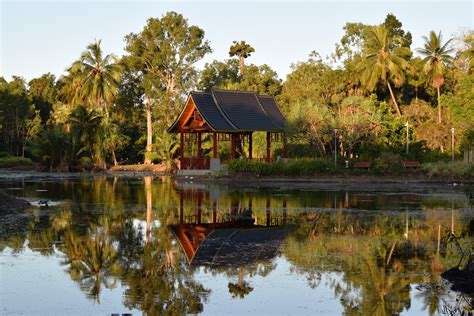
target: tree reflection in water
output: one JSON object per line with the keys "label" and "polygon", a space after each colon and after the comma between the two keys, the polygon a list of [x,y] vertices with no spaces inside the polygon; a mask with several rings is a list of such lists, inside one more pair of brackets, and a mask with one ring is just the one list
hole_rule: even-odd
{"label": "tree reflection in water", "polygon": [[73,235],[70,230],[66,233],[63,251],[66,256],[65,264],[69,266],[67,270],[70,274],[72,279],[79,283],[81,290],[85,291],[87,296],[100,303],[100,293],[102,284],[109,289],[115,287],[116,283],[116,278],[120,273],[120,266],[117,261],[117,253],[112,245],[108,225],[108,221],[104,219],[101,227],[98,227],[88,235],[81,238]]}
{"label": "tree reflection in water", "polygon": [[[471,218],[460,210],[471,210],[471,205],[458,197],[436,198],[431,195],[409,195],[391,196],[346,192],[289,192],[285,195],[267,191],[243,192],[220,189],[218,194],[209,191],[209,187],[189,188],[178,187],[168,178],[147,177],[143,179],[98,177],[93,180],[66,181],[51,184],[50,192],[68,198],[58,207],[26,210],[19,220],[18,229],[1,232],[1,249],[12,248],[14,252],[21,252],[25,245],[44,256],[50,256],[56,252],[63,254],[66,270],[88,298],[100,303],[101,289],[119,285],[124,288],[123,303],[127,308],[137,308],[150,315],[196,313],[202,312],[211,292],[195,279],[197,270],[169,226],[178,224],[197,225],[197,220],[205,229],[204,240],[220,224],[226,229],[236,229],[235,224],[274,226],[282,224],[285,217],[290,224],[285,226],[286,236],[280,249],[282,259],[290,263],[292,272],[305,277],[309,287],[315,288],[327,283],[347,315],[391,315],[410,310],[414,300],[421,302],[423,307],[430,315],[472,310],[472,296],[458,294],[458,301],[453,297],[453,293],[440,277],[441,272],[459,264],[461,254],[455,245],[441,243],[438,255],[438,228],[441,224],[441,235],[446,239],[449,231],[459,236],[461,245],[472,244]],[[254,261],[240,261],[239,257],[250,258],[250,253],[240,248],[234,251],[233,265],[204,265],[203,272],[213,275],[223,274],[228,278],[227,288],[232,296],[245,299],[254,295],[265,295],[251,279],[255,276],[266,277],[277,265],[272,256]],[[263,243],[246,243],[244,236],[252,236],[243,232],[239,237],[249,249]],[[179,211],[180,195],[183,191],[187,192],[184,196],[183,215]],[[202,243],[202,235],[196,234],[197,242]],[[399,206],[406,202],[410,208]],[[269,218],[268,204],[272,206]],[[258,250],[270,249],[267,245]],[[203,192],[198,199],[197,191]]]}

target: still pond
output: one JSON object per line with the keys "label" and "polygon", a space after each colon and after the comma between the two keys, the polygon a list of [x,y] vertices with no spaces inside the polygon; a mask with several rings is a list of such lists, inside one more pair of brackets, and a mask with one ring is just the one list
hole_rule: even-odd
{"label": "still pond", "polygon": [[462,252],[472,250],[474,238],[474,187],[466,185],[411,186],[315,187],[307,185],[297,189],[290,185],[265,187],[207,184],[165,177],[58,176],[4,175],[0,178],[0,188],[11,195],[26,199],[33,205],[25,210],[0,214],[0,315],[178,315],[182,314],[231,315],[421,315],[454,314],[473,310],[474,295],[453,291],[440,273],[460,264]]}

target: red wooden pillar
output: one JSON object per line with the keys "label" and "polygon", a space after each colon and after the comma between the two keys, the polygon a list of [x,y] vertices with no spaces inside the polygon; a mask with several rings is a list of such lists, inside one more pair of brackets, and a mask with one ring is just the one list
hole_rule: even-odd
{"label": "red wooden pillar", "polygon": [[252,159],[252,153],[253,149],[252,142],[252,133],[250,133],[249,136],[249,154],[248,158],[251,159]]}
{"label": "red wooden pillar", "polygon": [[184,194],[183,190],[180,190],[180,201],[179,212],[179,216],[180,224],[184,224]]}
{"label": "red wooden pillar", "polygon": [[215,131],[213,134],[213,158],[217,158],[217,144],[218,140],[217,138],[217,134]]}
{"label": "red wooden pillar", "polygon": [[236,159],[236,134],[232,133],[231,136],[231,155],[232,159]]}
{"label": "red wooden pillar", "polygon": [[266,225],[269,226],[270,226],[271,222],[270,211],[270,199],[268,198],[266,202]]}
{"label": "red wooden pillar", "polygon": [[287,215],[287,201],[285,200],[283,200],[283,223],[286,223]]}
{"label": "red wooden pillar", "polygon": [[217,222],[217,201],[213,201],[212,208],[213,206],[213,224],[216,224]]}
{"label": "red wooden pillar", "polygon": [[269,162],[270,162],[271,156],[271,141],[270,132],[267,132],[266,138],[267,144],[267,152],[266,161]]}
{"label": "red wooden pillar", "polygon": [[184,169],[184,165],[183,167],[184,161],[184,134],[182,130],[180,130],[180,169]]}

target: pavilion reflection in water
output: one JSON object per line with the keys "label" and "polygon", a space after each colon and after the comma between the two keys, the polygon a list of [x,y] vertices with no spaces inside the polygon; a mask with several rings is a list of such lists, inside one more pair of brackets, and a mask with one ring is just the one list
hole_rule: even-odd
{"label": "pavilion reflection in water", "polygon": [[[270,260],[275,257],[285,236],[284,224],[287,220],[287,213],[286,200],[282,202],[282,211],[280,217],[271,207],[269,198],[266,202],[266,219],[263,225],[258,223],[253,215],[252,201],[249,197],[246,205],[237,199],[232,200],[230,208],[223,216],[218,217],[218,206],[217,199],[211,192],[185,186],[180,189],[179,224],[169,226],[185,254],[189,264],[195,266],[205,266],[213,268],[222,267],[239,267],[263,261]],[[212,199],[212,220],[203,221],[203,199]],[[194,200],[196,204],[196,215],[184,216],[184,201]]]}

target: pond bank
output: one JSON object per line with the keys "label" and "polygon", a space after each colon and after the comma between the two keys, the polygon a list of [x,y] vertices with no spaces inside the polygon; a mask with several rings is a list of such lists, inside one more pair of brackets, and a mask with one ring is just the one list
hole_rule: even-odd
{"label": "pond bank", "polygon": [[37,181],[58,179],[71,179],[101,177],[113,178],[117,177],[130,178],[140,178],[146,176],[169,176],[182,183],[190,182],[194,183],[223,185],[238,188],[254,188],[259,187],[297,189],[369,189],[389,190],[399,188],[437,188],[450,189],[466,187],[472,187],[474,183],[474,177],[467,178],[445,177],[429,177],[422,174],[408,173],[400,175],[389,175],[358,174],[352,175],[331,174],[316,176],[270,176],[260,177],[250,174],[238,174],[219,176],[178,176],[169,173],[161,172],[127,170],[100,172],[81,172],[77,173],[28,171],[23,171],[4,169],[0,169],[0,180],[7,181],[18,179]]}
{"label": "pond bank", "polygon": [[397,189],[405,190],[410,189],[423,189],[433,188],[446,190],[459,189],[463,187],[472,187],[474,184],[474,178],[451,178],[441,177],[431,178],[421,175],[411,175],[407,174],[398,176],[390,175],[332,175],[310,176],[286,177],[268,176],[270,177],[259,177],[247,174],[239,174],[230,176],[214,177],[176,177],[179,182],[192,182],[197,183],[220,184],[238,188],[256,188],[261,187],[285,189],[315,189],[336,190],[340,189],[359,190],[379,190],[383,191]]}

